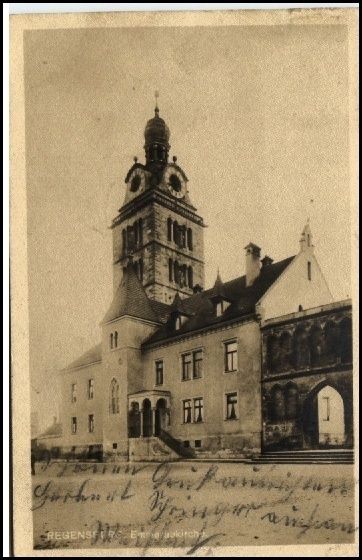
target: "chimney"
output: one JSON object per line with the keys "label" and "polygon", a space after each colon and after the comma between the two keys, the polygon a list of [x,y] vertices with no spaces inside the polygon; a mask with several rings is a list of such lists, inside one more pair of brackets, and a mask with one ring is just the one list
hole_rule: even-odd
{"label": "chimney", "polygon": [[261,258],[262,267],[263,269],[268,266],[269,266],[273,263],[273,259],[267,255],[266,254],[262,260]]}
{"label": "chimney", "polygon": [[261,248],[254,244],[250,242],[245,248],[246,252],[246,285],[247,287],[253,284],[253,283],[260,273],[260,256]]}

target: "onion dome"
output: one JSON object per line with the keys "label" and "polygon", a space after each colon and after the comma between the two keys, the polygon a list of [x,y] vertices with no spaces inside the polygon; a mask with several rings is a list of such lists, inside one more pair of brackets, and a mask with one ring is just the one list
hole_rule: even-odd
{"label": "onion dome", "polygon": [[159,109],[156,105],[155,112],[155,116],[147,122],[145,129],[144,135],[145,139],[145,148],[155,144],[159,144],[164,145],[168,149],[170,148],[169,141],[170,135],[170,131],[167,125],[163,119],[159,115]]}

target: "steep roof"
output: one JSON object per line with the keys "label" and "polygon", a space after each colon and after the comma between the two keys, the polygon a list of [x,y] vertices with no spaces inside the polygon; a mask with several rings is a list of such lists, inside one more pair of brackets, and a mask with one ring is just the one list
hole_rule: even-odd
{"label": "steep roof", "polygon": [[84,366],[89,365],[95,362],[100,362],[102,358],[102,351],[101,344],[97,344],[83,354],[78,358],[63,369],[63,371],[73,369]]}
{"label": "steep roof", "polygon": [[131,264],[123,270],[123,277],[113,299],[112,303],[103,320],[103,324],[124,316],[130,316],[146,320],[157,323],[160,322],[156,306],[153,306],[134,270]]}
{"label": "steep roof", "polygon": [[212,325],[243,317],[255,313],[255,305],[269,288],[283,272],[295,257],[293,256],[276,263],[267,266],[261,269],[260,274],[251,286],[246,287],[246,279],[245,275],[230,281],[223,284],[223,291],[225,296],[231,303],[227,310],[219,317],[215,316],[214,307],[211,299],[214,292],[214,288],[193,295],[182,300],[183,307],[190,316],[190,319],[183,324],[176,332],[172,321],[168,321],[157,330],[143,345],[144,348],[151,344],[178,337],[185,334],[205,328]]}

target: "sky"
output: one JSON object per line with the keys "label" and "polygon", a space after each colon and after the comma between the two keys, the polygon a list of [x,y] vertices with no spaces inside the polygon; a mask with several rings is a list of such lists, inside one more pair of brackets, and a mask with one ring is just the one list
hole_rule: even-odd
{"label": "sky", "polygon": [[30,360],[33,410],[37,410],[44,428],[56,413],[58,371],[100,340],[100,322],[112,298],[112,253],[110,224],[124,200],[126,175],[135,155],[143,162],[143,132],[147,120],[153,116],[155,90],[159,91],[160,114],[171,130],[171,159],[174,154],[188,177],[191,200],[205,220],[205,267],[206,287],[213,285],[219,267],[223,281],[244,274],[244,246],[251,240],[276,261],[298,252],[299,238],[306,220],[310,216],[316,255],[335,299],[343,299],[351,295],[351,227],[349,160],[347,27],[332,25],[279,25],[265,26],[66,29],[26,31],[24,36],[26,131],[26,165],[30,347]]}

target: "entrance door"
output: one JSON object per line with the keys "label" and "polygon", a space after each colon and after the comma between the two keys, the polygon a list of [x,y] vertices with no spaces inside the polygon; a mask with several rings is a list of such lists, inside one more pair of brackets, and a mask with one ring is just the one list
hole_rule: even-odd
{"label": "entrance door", "polygon": [[344,406],[343,400],[340,394],[332,386],[326,386],[317,393],[318,413],[318,442],[320,445],[333,446],[340,446],[344,444],[345,440]]}
{"label": "entrance door", "polygon": [[166,427],[166,403],[165,399],[159,399],[157,402],[156,406],[155,425],[155,436],[159,436],[162,429],[163,431]]}

